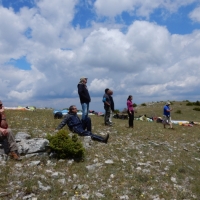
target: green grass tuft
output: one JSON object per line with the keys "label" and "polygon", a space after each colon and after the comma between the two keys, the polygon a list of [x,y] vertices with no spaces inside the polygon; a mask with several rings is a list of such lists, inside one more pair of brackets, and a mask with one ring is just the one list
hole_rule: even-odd
{"label": "green grass tuft", "polygon": [[[23,196],[33,193],[37,199],[84,199],[84,194],[88,194],[88,199],[125,199],[127,195],[131,199],[199,199],[200,195],[200,188],[199,184],[200,176],[200,136],[199,131],[200,125],[195,125],[191,127],[176,125],[172,125],[176,130],[164,129],[161,123],[141,121],[134,121],[134,129],[127,128],[128,124],[128,120],[113,119],[114,124],[112,128],[103,125],[104,118],[100,116],[91,116],[93,132],[97,134],[110,134],[108,144],[99,143],[93,140],[91,147],[85,150],[85,156],[83,162],[72,162],[72,160],[70,165],[68,160],[61,160],[39,157],[24,158],[18,167],[16,161],[8,160],[5,165],[0,165],[0,180],[1,192],[7,192],[10,194],[7,199],[23,198]],[[53,135],[55,129],[62,119],[54,119],[52,110],[38,110],[34,112],[6,110],[7,118],[10,127],[16,135],[17,132],[25,132],[29,134],[33,137],[46,137],[47,134]],[[193,110],[196,106],[195,105],[187,106],[188,101],[177,102],[173,101],[171,116],[173,120],[182,120],[187,121],[200,122],[200,113]],[[146,114],[149,117],[162,117],[163,107],[166,101],[143,105],[138,105],[137,110],[136,117]],[[60,151],[65,146],[63,140],[57,139],[54,145]],[[61,136],[64,141],[68,141],[68,128],[64,127]],[[38,180],[45,186],[50,186],[52,190],[46,191],[41,190],[38,186]],[[41,160],[40,165],[36,166],[29,165],[30,161]],[[83,137],[78,136],[69,142],[83,141]],[[94,165],[94,169],[90,171],[85,167]],[[106,164],[105,160],[112,160],[114,164]],[[51,177],[54,172],[60,172],[56,177]],[[60,179],[66,181],[60,184]],[[180,110],[181,114],[175,112]]]}

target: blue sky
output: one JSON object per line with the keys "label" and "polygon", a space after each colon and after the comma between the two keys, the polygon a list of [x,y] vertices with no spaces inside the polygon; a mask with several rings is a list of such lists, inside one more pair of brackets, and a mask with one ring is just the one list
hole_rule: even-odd
{"label": "blue sky", "polygon": [[75,103],[80,109],[80,104],[77,93],[77,84],[82,76],[88,76],[88,86],[92,99],[90,106],[92,110],[102,110],[103,106],[101,100],[106,87],[113,89],[116,108],[121,109],[126,107],[126,100],[128,95],[133,95],[135,103],[139,103],[155,101],[180,100],[189,100],[194,101],[199,100],[200,57],[198,52],[200,52],[200,0],[148,0],[144,1],[136,0],[59,0],[55,1],[41,0],[22,0],[18,1],[6,0],[0,0],[0,70],[1,98],[6,106],[31,105],[42,107],[65,108]]}

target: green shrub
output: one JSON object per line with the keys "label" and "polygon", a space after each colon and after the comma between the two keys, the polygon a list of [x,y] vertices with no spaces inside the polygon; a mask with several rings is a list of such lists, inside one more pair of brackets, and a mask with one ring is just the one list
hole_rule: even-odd
{"label": "green shrub", "polygon": [[146,104],[144,103],[142,103],[141,106],[146,106]]}
{"label": "green shrub", "polygon": [[190,106],[196,105],[194,106],[200,106],[200,102],[198,101],[194,102],[189,102],[185,105]]}
{"label": "green shrub", "polygon": [[137,107],[137,104],[135,103],[133,103],[133,107]]}
{"label": "green shrub", "polygon": [[115,109],[114,112],[115,113],[119,113],[120,112],[119,109]]}
{"label": "green shrub", "polygon": [[198,111],[200,111],[200,108],[195,107],[193,110]]}
{"label": "green shrub", "polygon": [[193,105],[200,106],[200,102],[198,101],[197,101],[192,104],[195,104]]}
{"label": "green shrub", "polygon": [[175,113],[180,114],[182,113],[181,110],[177,110],[176,112],[175,110]]}
{"label": "green shrub", "polygon": [[62,129],[55,135],[54,136],[48,135],[47,138],[49,141],[49,145],[52,151],[56,153],[57,158],[62,159],[68,158],[71,159],[71,158],[76,159],[80,159],[84,157],[85,150],[82,144],[78,139],[78,138],[77,134],[74,134],[71,138],[69,135],[68,131],[63,129]]}
{"label": "green shrub", "polygon": [[188,106],[193,106],[193,103],[191,102],[189,102],[185,105]]}

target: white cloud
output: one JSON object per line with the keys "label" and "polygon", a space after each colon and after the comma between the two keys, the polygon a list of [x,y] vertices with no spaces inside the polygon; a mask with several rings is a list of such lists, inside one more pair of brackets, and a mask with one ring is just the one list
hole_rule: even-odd
{"label": "white cloud", "polygon": [[116,70],[116,69],[120,70],[125,68],[129,68],[129,59],[127,56],[129,45],[125,39],[124,35],[118,30],[117,29],[113,29],[109,30],[104,28],[99,28],[101,29],[95,30],[86,38],[86,39],[82,47],[79,52],[81,61],[86,65],[88,65],[92,68],[100,67],[101,68],[112,70]]}
{"label": "white cloud", "polygon": [[[17,104],[34,104],[37,106],[52,106],[67,107],[72,104],[79,103],[77,91],[77,85],[81,76],[88,76],[88,86],[92,99],[91,106],[97,107],[99,102],[99,108],[102,108],[102,98],[105,88],[110,88],[114,90],[114,100],[116,100],[116,107],[123,105],[128,95],[131,93],[136,101],[162,100],[172,98],[185,98],[189,93],[191,98],[195,98],[199,91],[199,80],[200,72],[199,68],[200,58],[199,54],[200,50],[200,31],[197,30],[190,34],[186,35],[170,34],[167,28],[158,24],[146,21],[135,21],[127,28],[127,32],[121,32],[121,25],[94,22],[92,27],[83,30],[72,26],[71,22],[74,16],[74,7],[77,1],[66,1],[60,0],[51,4],[46,0],[37,2],[37,7],[29,9],[23,7],[17,14],[11,9],[0,7],[0,44],[0,92],[3,100],[11,102],[14,98]],[[137,4],[137,11],[142,16],[148,16],[153,9],[160,7],[164,7],[170,11],[173,11],[183,4],[181,1],[168,1],[166,5],[164,0],[160,2],[156,1],[128,1],[130,0],[116,2],[112,1],[107,2],[109,6],[102,0],[97,0],[95,4],[98,13],[109,15],[107,8],[111,8],[110,16],[114,16],[125,10],[133,12]],[[4,64],[12,58],[17,59],[25,55],[27,60],[30,64],[32,69],[27,71],[18,69],[12,66]],[[28,28],[30,31],[30,38],[25,37],[25,33]],[[184,1],[185,5],[193,1]]]}
{"label": "white cloud", "polygon": [[32,98],[32,91],[30,90],[21,92],[15,91],[10,91],[7,96],[8,96],[8,99],[24,100],[26,100],[30,98]]}
{"label": "white cloud", "polygon": [[110,1],[102,0],[96,0],[94,6],[95,4],[95,6],[97,13],[101,15],[114,17],[116,15],[121,14],[122,11],[126,10],[130,11],[134,9],[134,5],[137,4],[137,1],[131,0],[127,0],[123,1],[119,0],[108,0]]}
{"label": "white cloud", "polygon": [[25,48],[24,50],[23,45],[24,43],[26,38],[21,34],[25,31],[26,27],[21,21],[20,17],[14,14],[13,10],[11,9],[6,9],[0,6],[0,25],[1,29],[0,34],[0,63],[7,62],[5,61],[9,61],[10,58],[17,58],[21,55],[26,53]]}
{"label": "white cloud", "polygon": [[111,17],[116,17],[114,16],[119,15],[123,12],[128,12],[132,15],[135,15],[147,18],[149,18],[149,16],[155,9],[162,8],[171,13],[176,12],[181,6],[185,6],[198,1],[196,0],[184,0],[186,1],[178,0],[151,0],[147,0],[143,1],[139,0],[123,0],[125,1],[117,0],[108,0],[110,1],[104,0],[97,0],[94,5],[95,5],[96,11],[99,15]]}
{"label": "white cloud", "polygon": [[103,79],[99,79],[95,78],[96,79],[93,79],[89,86],[90,91],[95,94],[96,93],[100,93],[100,94],[104,93],[104,92],[106,88],[110,88],[110,89],[114,88],[114,84],[115,85],[113,80],[111,78],[105,79],[107,78]]}
{"label": "white cloud", "polygon": [[189,15],[190,18],[195,22],[196,22],[200,23],[200,7],[198,7],[194,9]]}
{"label": "white cloud", "polygon": [[74,16],[74,6],[76,5],[77,1],[78,0],[68,1],[62,0],[52,1],[50,4],[48,0],[41,0],[43,1],[38,1],[37,6],[39,7],[40,15],[44,17],[44,18],[49,20],[47,21],[52,24],[55,28],[60,30],[63,27],[68,26]]}

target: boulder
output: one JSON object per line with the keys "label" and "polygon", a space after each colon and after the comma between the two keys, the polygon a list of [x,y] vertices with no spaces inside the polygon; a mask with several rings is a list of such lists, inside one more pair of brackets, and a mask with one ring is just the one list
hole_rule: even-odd
{"label": "boulder", "polygon": [[15,140],[17,141],[30,139],[32,137],[28,134],[23,132],[18,132],[15,136]]}
{"label": "boulder", "polygon": [[42,152],[46,151],[46,147],[48,146],[49,142],[47,139],[39,138],[35,138],[31,139],[21,139],[21,141],[19,142],[17,142],[18,148],[20,154],[29,154],[38,152]]}

